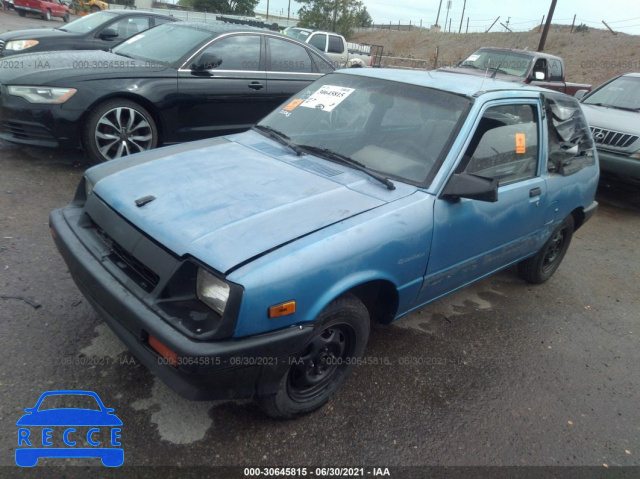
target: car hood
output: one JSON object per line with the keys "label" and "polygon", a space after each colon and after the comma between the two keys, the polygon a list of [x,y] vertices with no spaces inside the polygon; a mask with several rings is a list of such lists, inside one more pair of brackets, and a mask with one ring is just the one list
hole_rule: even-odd
{"label": "car hood", "polygon": [[16,423],[17,426],[121,426],[123,423],[117,416],[96,410],[82,409],[54,409],[35,412],[23,415]]}
{"label": "car hood", "polygon": [[16,40],[39,39],[45,39],[67,38],[80,36],[78,34],[52,28],[43,28],[41,29],[27,29],[4,33],[0,35],[0,39],[6,42]]}
{"label": "car hood", "polygon": [[[253,132],[237,135],[240,140],[259,136],[262,145],[272,144],[273,156],[257,148],[226,139],[211,140],[212,145],[181,151],[180,144],[175,155],[168,149],[154,161],[143,162],[132,156],[135,165],[129,167],[126,159],[105,164],[105,168],[110,171],[122,164],[122,169],[98,180],[93,191],[129,222],[179,256],[192,256],[225,273],[240,264],[296,239],[415,191],[415,187],[400,184],[395,191],[386,190],[384,186],[345,166],[333,165],[329,168],[319,159],[319,169],[309,156],[301,159],[280,146]],[[87,172],[90,178],[99,177],[101,172],[99,166]],[[135,201],[147,197],[155,198],[143,206],[137,206]],[[375,194],[367,194],[369,187]]]}
{"label": "car hood", "polygon": [[592,105],[581,103],[581,106],[590,126],[612,130],[636,135],[640,135],[640,112],[632,112],[608,107]]}
{"label": "car hood", "polygon": [[[86,50],[82,51],[57,51],[37,53],[28,53],[14,56],[10,59],[17,65],[13,68],[0,69],[0,83],[18,85],[55,85],[57,81],[70,79],[74,81],[92,77],[103,78],[121,78],[131,76],[143,76],[152,72],[164,70],[166,66],[147,67],[144,61],[136,60],[105,51],[95,50]],[[118,66],[112,68],[113,63]]]}

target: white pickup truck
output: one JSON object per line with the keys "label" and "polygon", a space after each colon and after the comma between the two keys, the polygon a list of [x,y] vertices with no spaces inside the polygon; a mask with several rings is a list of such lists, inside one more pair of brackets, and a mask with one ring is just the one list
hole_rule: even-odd
{"label": "white pickup truck", "polygon": [[309,44],[323,52],[333,61],[336,68],[345,68],[379,66],[382,54],[383,47],[378,45],[364,45],[353,43],[348,43],[343,36],[336,33],[324,31],[315,31],[311,29],[296,27],[290,27],[284,30],[284,34]]}

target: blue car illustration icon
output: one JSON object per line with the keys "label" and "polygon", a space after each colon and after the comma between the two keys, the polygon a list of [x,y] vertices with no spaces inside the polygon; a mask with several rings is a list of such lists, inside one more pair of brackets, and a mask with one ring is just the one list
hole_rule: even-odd
{"label": "blue car illustration icon", "polygon": [[[105,467],[120,467],[124,461],[124,452],[120,442],[122,421],[114,414],[114,408],[106,408],[97,394],[93,391],[75,390],[57,390],[45,392],[41,395],[34,407],[25,409],[26,414],[17,421],[18,431],[18,446],[15,452],[16,465],[23,467],[31,467],[36,465],[39,458],[100,458]],[[82,405],[82,407],[66,407],[69,403]],[[63,403],[63,407],[49,407],[53,404],[57,406]]]}

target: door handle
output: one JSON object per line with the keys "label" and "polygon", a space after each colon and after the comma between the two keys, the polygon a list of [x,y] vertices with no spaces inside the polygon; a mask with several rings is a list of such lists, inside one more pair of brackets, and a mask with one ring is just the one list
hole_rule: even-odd
{"label": "door handle", "polygon": [[536,187],[536,188],[531,189],[529,193],[530,198],[541,195],[541,189],[540,187]]}
{"label": "door handle", "polygon": [[250,88],[255,90],[259,90],[263,88],[264,86],[263,84],[258,81],[253,81],[247,86]]}

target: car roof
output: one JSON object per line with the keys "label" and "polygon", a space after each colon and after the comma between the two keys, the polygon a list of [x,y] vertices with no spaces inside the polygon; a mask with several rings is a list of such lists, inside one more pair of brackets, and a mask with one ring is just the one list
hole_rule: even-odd
{"label": "car roof", "polygon": [[[184,27],[197,29],[207,31],[213,34],[219,33],[238,32],[253,32],[251,33],[260,32],[265,33],[269,32],[276,33],[266,29],[262,28],[223,22],[222,21],[208,22],[197,22],[181,21],[170,25],[177,27]],[[291,37],[282,36],[290,39]]]}
{"label": "car roof", "polygon": [[551,93],[549,90],[521,83],[498,80],[490,77],[482,77],[457,73],[453,70],[410,70],[379,68],[353,68],[339,70],[338,73],[343,73],[399,82],[448,91],[470,97],[493,91],[530,91]]}
{"label": "car roof", "polygon": [[[146,16],[150,15],[156,17],[162,17],[171,18],[176,20],[180,20],[179,19],[170,14],[166,13],[161,13],[149,11],[141,10],[117,9],[111,9],[107,10],[102,10],[102,12],[111,13],[115,13],[119,15],[133,15],[140,16],[144,15]],[[99,11],[95,13],[100,13]]]}
{"label": "car roof", "polygon": [[489,50],[498,51],[507,53],[510,52],[523,55],[534,57],[534,56],[547,58],[560,59],[560,57],[556,56],[546,53],[534,51],[517,49],[508,48],[500,47],[493,47],[487,46],[489,47],[482,47],[477,49],[476,51]]}

